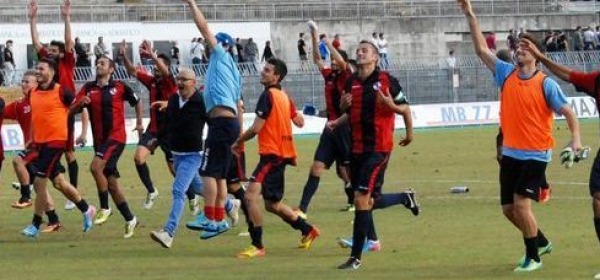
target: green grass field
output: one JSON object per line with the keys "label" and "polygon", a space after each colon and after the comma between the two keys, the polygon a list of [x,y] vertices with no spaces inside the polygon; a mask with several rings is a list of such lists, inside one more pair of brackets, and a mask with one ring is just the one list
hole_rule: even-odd
{"label": "green grass field", "polygon": [[[414,217],[402,206],[376,211],[375,216],[383,251],[364,255],[362,268],[357,271],[338,271],[335,266],[347,259],[348,250],[339,248],[335,241],[338,236],[350,236],[352,214],[337,211],[346,203],[341,184],[332,170],[325,175],[311,205],[309,221],[321,227],[322,235],[308,252],[295,248],[300,234],[272,215],[267,215],[263,235],[268,254],[264,259],[236,260],[233,255],[250,244],[248,237],[238,237],[237,233],[246,228],[243,224],[212,240],[202,242],[196,233],[181,227],[171,249],[164,249],[149,238],[149,231],[160,229],[166,219],[171,202],[170,185],[172,179],[165,166],[161,152],[150,160],[152,176],[161,193],[153,210],[142,210],[145,193],[133,166],[133,146],[127,149],[120,162],[121,180],[131,207],[141,223],[132,239],[122,240],[124,223],[117,211],[104,226],[95,227],[87,234],[81,233],[81,216],[77,210],[70,212],[62,210],[64,199],[54,190],[58,212],[65,227],[60,232],[40,235],[36,240],[22,237],[19,231],[31,221],[32,210],[13,210],[9,204],[19,196],[9,185],[15,178],[8,161],[4,163],[0,201],[0,279],[312,279],[589,279],[600,270],[598,243],[593,228],[591,207],[587,184],[591,158],[566,171],[557,161],[550,165],[547,174],[553,186],[553,196],[548,204],[534,206],[540,225],[554,245],[554,252],[543,257],[544,269],[525,275],[518,275],[512,272],[523,252],[522,236],[503,218],[498,199],[498,168],[495,158],[495,126],[473,128],[417,130],[415,140],[408,148],[396,148],[386,174],[385,192],[396,192],[412,186],[417,190],[423,210],[419,217]],[[296,137],[299,154],[299,166],[287,170],[286,203],[297,206],[318,139],[317,136]],[[87,200],[97,205],[97,195],[88,167],[92,153],[88,151],[77,152],[80,166],[80,187]],[[598,121],[582,122],[582,136],[584,143],[598,150]],[[556,128],[557,147],[561,147],[569,141],[565,122],[559,122]],[[248,173],[252,172],[257,160],[255,142],[247,146]],[[471,191],[465,194],[449,194],[449,187],[466,184]],[[192,218],[187,209],[182,222]]]}

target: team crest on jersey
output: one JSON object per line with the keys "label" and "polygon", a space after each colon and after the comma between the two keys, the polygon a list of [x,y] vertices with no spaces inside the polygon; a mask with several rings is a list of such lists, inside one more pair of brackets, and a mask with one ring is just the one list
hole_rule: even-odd
{"label": "team crest on jersey", "polygon": [[31,106],[24,106],[23,109],[23,113],[26,114],[30,113],[31,111]]}
{"label": "team crest on jersey", "polygon": [[373,89],[376,91],[379,91],[381,87],[381,82],[377,82],[373,85]]}
{"label": "team crest on jersey", "polygon": [[110,94],[114,96],[116,94],[117,90],[116,88],[111,88],[109,92],[110,92]]}

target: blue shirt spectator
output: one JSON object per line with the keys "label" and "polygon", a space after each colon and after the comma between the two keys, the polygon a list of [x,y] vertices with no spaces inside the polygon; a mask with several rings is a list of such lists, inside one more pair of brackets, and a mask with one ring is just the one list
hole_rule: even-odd
{"label": "blue shirt spectator", "polygon": [[212,49],[205,78],[204,98],[207,114],[216,106],[222,106],[232,109],[237,115],[237,104],[241,97],[241,77],[237,65],[231,56],[226,51],[220,43]]}

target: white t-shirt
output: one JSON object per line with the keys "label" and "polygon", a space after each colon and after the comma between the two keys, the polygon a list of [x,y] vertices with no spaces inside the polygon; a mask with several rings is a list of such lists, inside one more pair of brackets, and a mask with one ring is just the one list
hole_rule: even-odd
{"label": "white t-shirt", "polygon": [[202,55],[204,52],[204,44],[195,42],[191,44],[190,49],[190,53],[193,59],[194,58],[202,59]]}
{"label": "white t-shirt", "polygon": [[377,44],[379,49],[379,52],[383,54],[387,54],[388,52],[387,41],[384,37],[384,39],[381,39],[377,40]]}
{"label": "white t-shirt", "polygon": [[595,34],[594,31],[590,30],[588,30],[583,33],[584,41],[585,42],[594,42],[594,38]]}

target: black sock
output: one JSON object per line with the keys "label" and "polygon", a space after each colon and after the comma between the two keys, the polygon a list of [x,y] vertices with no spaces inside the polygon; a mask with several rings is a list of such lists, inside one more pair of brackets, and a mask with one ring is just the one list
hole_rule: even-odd
{"label": "black sock", "polygon": [[260,225],[259,227],[255,227],[249,228],[249,233],[252,241],[252,245],[257,248],[260,249],[264,248],[263,244],[262,243],[262,228]]}
{"label": "black sock", "polygon": [[347,183],[344,188],[345,193],[347,197],[347,204],[354,204],[354,189],[353,189],[351,184],[349,183]]}
{"label": "black sock", "polygon": [[599,241],[600,241],[600,218],[594,218],[594,225],[596,234]]}
{"label": "black sock", "polygon": [[79,170],[77,161],[75,160],[71,162],[68,162],[68,166],[69,178],[70,183],[73,187],[77,188],[78,182],[78,170]]}
{"label": "black sock", "polygon": [[369,213],[369,228],[367,234],[367,239],[370,240],[378,240],[378,237],[375,229],[373,216],[373,212],[371,210]]}
{"label": "black sock", "polygon": [[538,240],[538,246],[540,247],[544,247],[548,245],[549,243],[549,241],[542,232],[541,229],[538,228],[537,236]]}
{"label": "black sock", "polygon": [[33,217],[32,221],[32,225],[36,227],[38,229],[39,229],[41,224],[42,224],[43,221],[41,216],[37,215],[34,214]]}
{"label": "black sock", "polygon": [[136,163],[136,168],[139,176],[142,182],[149,193],[151,193],[156,192],[151,179],[149,169],[146,163],[142,163],[144,164],[138,165]]}
{"label": "black sock", "polygon": [[309,204],[317,189],[319,184],[320,178],[321,177],[317,177],[312,175],[309,175],[308,179],[304,187],[302,197],[300,203],[299,208],[301,211],[306,212]]}
{"label": "black sock", "polygon": [[405,205],[409,202],[408,197],[406,193],[393,193],[391,194],[381,194],[379,195],[374,198],[374,202],[373,209],[382,209],[395,205],[401,204]]}
{"label": "black sock", "polygon": [[110,208],[109,205],[109,194],[108,190],[104,191],[98,191],[99,200],[101,209],[107,210]]}
{"label": "black sock", "polygon": [[77,207],[82,213],[86,213],[88,210],[89,206],[87,202],[83,199],[82,198],[79,202],[75,202],[75,203]]}
{"label": "black sock", "polygon": [[30,185],[26,184],[21,184],[20,187],[20,191],[21,195],[20,202],[24,202],[26,200],[30,200],[31,198],[31,190]]}
{"label": "black sock", "polygon": [[188,199],[188,200],[192,200],[194,199],[196,194],[195,193],[192,187],[188,187],[187,192],[186,190],[186,195]]}
{"label": "black sock", "polygon": [[124,217],[125,221],[131,221],[133,218],[134,217],[129,208],[127,202],[120,203],[122,204],[117,205],[117,208],[120,212],[123,217]]}
{"label": "black sock", "polygon": [[299,217],[294,221],[292,222],[288,222],[294,229],[299,230],[301,231],[303,236],[305,236],[309,234],[312,229],[312,226],[306,222],[303,218]]}
{"label": "black sock", "polygon": [[355,216],[353,228],[353,244],[351,253],[351,257],[355,257],[357,259],[361,259],[362,251],[369,227],[369,210],[355,210]]}
{"label": "black sock", "polygon": [[55,211],[56,210],[50,210],[45,212],[48,217],[49,222],[47,223],[51,224],[55,224],[59,223],[59,218]]}
{"label": "black sock", "polygon": [[249,216],[247,206],[247,204],[245,200],[245,191],[243,187],[240,187],[238,190],[233,193],[234,197],[239,200],[240,200],[241,204],[240,207],[243,212],[244,215],[247,223],[250,227],[251,221],[250,223]]}
{"label": "black sock", "polygon": [[524,238],[523,237],[526,248],[526,257],[530,259],[537,261],[535,262],[540,262],[540,259],[538,253],[538,247],[537,236],[534,237],[528,238]]}

